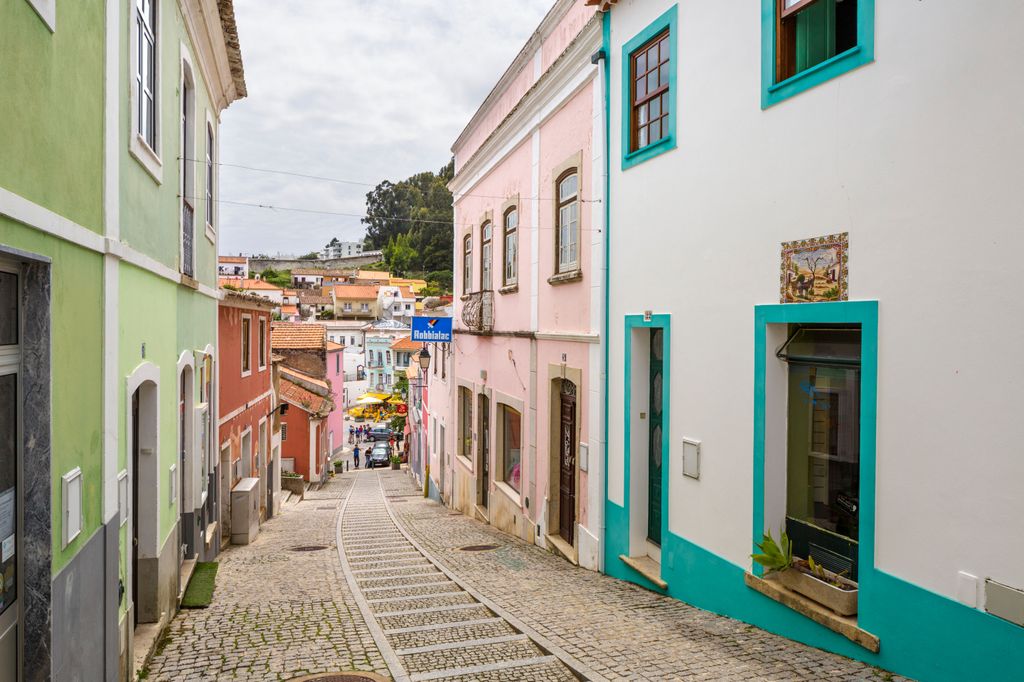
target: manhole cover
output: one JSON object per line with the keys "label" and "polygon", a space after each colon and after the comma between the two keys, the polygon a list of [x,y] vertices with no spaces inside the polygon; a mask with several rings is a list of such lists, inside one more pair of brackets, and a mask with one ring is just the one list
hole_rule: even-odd
{"label": "manhole cover", "polygon": [[389,498],[391,503],[400,503],[409,501],[407,499],[395,498]]}
{"label": "manhole cover", "polygon": [[500,546],[492,544],[482,544],[480,545],[471,545],[458,548],[460,551],[473,552],[488,551],[497,549]]}
{"label": "manhole cover", "polygon": [[320,510],[334,510],[337,508],[334,506],[321,506],[316,509]]}
{"label": "manhole cover", "polygon": [[343,673],[323,673],[294,678],[289,682],[387,682],[387,678],[381,676],[373,673],[351,672]]}
{"label": "manhole cover", "polygon": [[327,549],[327,546],[321,545],[309,545],[305,546],[298,546],[290,548],[290,551],[297,552],[306,552],[319,551]]}

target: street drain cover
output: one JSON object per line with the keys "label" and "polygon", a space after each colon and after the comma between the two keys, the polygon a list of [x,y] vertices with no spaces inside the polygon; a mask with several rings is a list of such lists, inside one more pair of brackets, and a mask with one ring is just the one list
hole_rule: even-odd
{"label": "street drain cover", "polygon": [[488,551],[497,549],[500,546],[492,544],[482,544],[480,545],[471,545],[458,548],[460,551],[473,552]]}
{"label": "street drain cover", "polygon": [[309,545],[305,546],[298,546],[290,548],[290,551],[297,552],[306,552],[319,551],[327,549],[327,546],[321,545]]}
{"label": "street drain cover", "polygon": [[387,682],[387,678],[381,676],[373,673],[353,672],[346,672],[342,673],[322,673],[295,678],[289,682]]}
{"label": "street drain cover", "polygon": [[320,510],[334,510],[337,508],[334,506],[321,506],[316,509]]}

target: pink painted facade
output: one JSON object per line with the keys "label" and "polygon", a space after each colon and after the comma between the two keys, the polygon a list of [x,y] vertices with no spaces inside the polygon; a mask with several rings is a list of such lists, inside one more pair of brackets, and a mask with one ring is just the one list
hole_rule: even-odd
{"label": "pink painted facade", "polygon": [[[581,0],[556,5],[454,145],[456,175],[450,186],[455,194],[455,339],[450,352],[449,377],[430,374],[431,407],[430,432],[432,483],[446,503],[521,538],[549,548],[588,568],[600,569],[601,477],[601,305],[603,298],[603,144],[602,67],[590,59],[601,48],[601,18]],[[509,238],[505,228],[514,223],[517,227]]]}
{"label": "pink painted facade", "polygon": [[326,421],[326,435],[329,458],[340,457],[342,448],[346,445],[346,437],[344,430],[344,346],[331,341],[327,341],[326,364],[326,375],[333,397],[334,407]]}

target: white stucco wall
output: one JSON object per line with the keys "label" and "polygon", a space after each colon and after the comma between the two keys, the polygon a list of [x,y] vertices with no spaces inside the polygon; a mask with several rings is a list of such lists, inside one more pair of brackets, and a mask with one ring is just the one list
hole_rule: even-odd
{"label": "white stucco wall", "polygon": [[[1015,255],[1024,247],[1021,154],[1024,150],[1024,86],[1020,78],[1006,79],[1007,65],[1024,62],[1024,3],[876,2],[874,62],[761,111],[761,11],[758,3],[679,3],[678,36],[672,47],[678,66],[676,150],[621,171],[621,46],[673,4],[664,0],[619,3],[612,12],[611,121],[610,444],[609,497],[622,501],[623,316],[649,310],[672,315],[669,529],[739,565],[749,566],[752,512],[753,366],[754,305],[779,302],[780,242],[848,231],[850,299],[879,301],[876,564],[880,569],[945,596],[955,597],[958,570],[1024,588],[1024,459],[1020,388],[1024,375],[1024,335]],[[703,441],[701,480],[681,477],[681,441],[684,436]]]}

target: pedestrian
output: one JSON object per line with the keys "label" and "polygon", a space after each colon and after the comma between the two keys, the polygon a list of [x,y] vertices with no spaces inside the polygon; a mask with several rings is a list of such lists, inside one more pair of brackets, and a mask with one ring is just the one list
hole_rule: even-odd
{"label": "pedestrian", "polygon": [[350,444],[354,442],[354,427],[350,424],[348,429],[349,439]]}
{"label": "pedestrian", "polygon": [[354,468],[357,469],[359,468],[359,463],[360,449],[358,443],[354,448],[353,452],[354,454]]}
{"label": "pedestrian", "polygon": [[370,468],[370,461],[371,449],[367,447],[364,452],[364,468]]}

